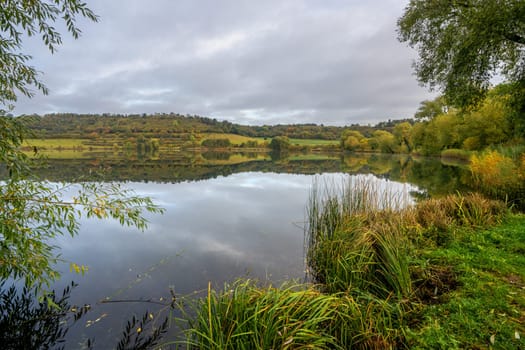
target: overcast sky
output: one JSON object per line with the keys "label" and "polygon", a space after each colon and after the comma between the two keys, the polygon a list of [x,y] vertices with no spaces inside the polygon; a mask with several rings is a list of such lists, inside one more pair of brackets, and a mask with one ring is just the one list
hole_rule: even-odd
{"label": "overcast sky", "polygon": [[53,56],[37,40],[25,41],[24,51],[34,56],[32,63],[42,74],[42,79],[51,91],[48,96],[38,95],[31,100],[20,98],[14,114],[63,112],[86,113],[166,113],[195,114],[243,124],[313,123],[329,125],[372,124],[390,119],[411,118],[421,102],[434,96],[418,84],[410,67],[417,53],[396,39],[396,22],[409,0],[167,0],[87,0],[88,4],[100,17],[100,23],[79,22],[84,35],[76,41],[64,34],[64,43]]}

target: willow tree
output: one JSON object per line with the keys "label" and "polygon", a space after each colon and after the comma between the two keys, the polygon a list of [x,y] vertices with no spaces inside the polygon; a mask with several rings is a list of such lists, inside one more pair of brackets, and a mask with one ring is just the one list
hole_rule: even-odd
{"label": "willow tree", "polygon": [[[0,8],[0,166],[8,169],[8,176],[0,181],[0,278],[24,279],[27,285],[41,286],[59,277],[54,265],[60,258],[51,242],[58,234],[75,234],[79,231],[79,216],[117,219],[122,225],[132,225],[144,230],[147,223],[143,211],[158,212],[163,211],[152,203],[151,199],[140,197],[118,185],[85,183],[77,185],[53,184],[36,179],[31,170],[31,159],[19,149],[27,136],[27,131],[21,119],[13,117],[8,114],[13,109],[19,95],[31,97],[38,91],[47,94],[47,89],[39,77],[38,71],[30,63],[32,57],[23,53],[23,38],[38,35],[52,54],[62,43],[61,33],[55,29],[56,22],[63,22],[68,33],[77,39],[81,32],[77,25],[77,19],[82,18],[97,22],[98,17],[80,0],[2,0]],[[73,264],[73,269],[81,271],[83,267]]]}
{"label": "willow tree", "polygon": [[448,103],[457,107],[468,107],[477,105],[483,98],[491,85],[491,80],[496,76],[503,76],[512,86],[512,94],[515,109],[521,113],[525,112],[525,0],[411,0],[398,22],[399,40],[418,50],[419,58],[414,64],[415,71],[419,81],[433,89],[438,89],[442,91]]}

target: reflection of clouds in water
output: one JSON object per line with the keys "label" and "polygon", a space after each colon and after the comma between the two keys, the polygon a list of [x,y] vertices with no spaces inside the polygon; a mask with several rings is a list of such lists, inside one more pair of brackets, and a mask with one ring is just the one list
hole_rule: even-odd
{"label": "reflection of clouds in water", "polygon": [[200,250],[205,253],[209,252],[222,254],[231,257],[235,259],[239,259],[247,257],[245,253],[236,249],[231,245],[226,243],[215,240],[203,239],[197,239],[197,245],[201,248]]}
{"label": "reflection of clouds in water", "polygon": [[372,174],[360,174],[356,175],[348,175],[336,177],[332,176],[314,177],[314,185],[317,189],[317,195],[321,195],[321,199],[327,196],[339,198],[347,191],[355,188],[359,191],[360,188],[370,195],[369,200],[375,201],[375,203],[380,209],[386,203],[395,204],[402,207],[416,203],[409,193],[415,191],[419,191],[419,187],[406,183],[402,183],[383,178],[380,178]]}
{"label": "reflection of clouds in water", "polygon": [[[165,287],[171,281],[177,281],[186,291],[201,286],[203,281],[235,278],[249,269],[252,276],[264,278],[270,274],[278,280],[286,276],[297,278],[303,277],[303,230],[293,223],[303,222],[305,218],[305,209],[314,179],[320,184],[344,184],[351,176],[343,174],[302,175],[264,173],[241,173],[226,177],[220,177],[206,181],[177,183],[124,183],[123,187],[132,189],[139,195],[151,196],[156,203],[166,208],[165,215],[148,214],[149,228],[143,233],[133,228],[120,226],[115,220],[83,220],[80,235],[74,238],[60,237],[57,242],[65,259],[90,266],[88,277],[81,278],[101,291],[107,288],[114,289],[130,280],[129,269],[142,270],[157,263],[163,257],[177,257],[158,270],[145,285],[154,290],[155,286]],[[359,177],[369,177],[383,188],[398,187],[407,189],[406,185],[365,175]]]}
{"label": "reflection of clouds in water", "polygon": [[266,174],[256,173],[258,176],[253,176],[254,173],[237,174],[237,179],[233,179],[239,187],[265,189],[269,187],[280,188],[303,188],[310,185],[310,176],[304,175],[287,174],[286,178],[282,176],[276,178],[274,174]]}
{"label": "reflection of clouds in water", "polygon": [[[267,173],[239,173],[226,177],[220,177],[206,181],[192,182],[187,182],[172,184],[170,188],[165,186],[171,184],[156,183],[127,183],[126,185],[133,189],[139,194],[147,195],[158,200],[167,202],[192,200],[197,196],[203,196],[212,197],[224,193],[225,189],[229,194],[233,188],[247,188],[270,189],[274,190],[280,188],[301,188],[308,189],[312,183],[310,175],[283,174]],[[321,175],[327,177],[335,176],[333,174]]]}
{"label": "reflection of clouds in water", "polygon": [[[268,278],[277,283],[288,278],[300,279],[304,277],[303,242],[303,230],[294,223],[305,221],[305,210],[313,183],[342,185],[352,178],[368,177],[368,175],[351,176],[344,174],[302,175],[266,173],[240,173],[226,177],[220,177],[206,181],[175,183],[125,183],[122,187],[132,189],[139,195],[151,196],[155,203],[167,209],[165,215],[147,214],[149,228],[144,232],[128,227],[123,227],[115,220],[82,219],[80,235],[76,237],[60,237],[56,240],[64,259],[89,266],[89,270],[85,277],[69,273],[67,264],[63,267],[65,282],[73,279],[81,285],[75,290],[72,301],[79,304],[95,302],[108,296],[125,299],[135,299],[167,296],[169,286],[173,286],[177,294],[185,294],[206,288],[209,280],[218,288],[222,288],[223,283],[244,276],[264,280]],[[408,186],[369,176],[383,188]],[[101,313],[116,305],[97,305]],[[118,324],[123,314],[115,314]]]}

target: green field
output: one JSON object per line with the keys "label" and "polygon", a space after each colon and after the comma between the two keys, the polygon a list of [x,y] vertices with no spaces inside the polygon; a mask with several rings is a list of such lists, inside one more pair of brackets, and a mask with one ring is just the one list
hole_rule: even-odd
{"label": "green field", "polygon": [[[51,138],[47,139],[39,138],[34,139],[27,139],[22,146],[27,146],[31,147],[35,146],[41,148],[66,148],[89,147],[95,140],[83,138]],[[207,139],[229,139],[233,145],[238,145],[250,141],[256,141],[260,144],[268,142],[272,139],[270,138],[252,137],[243,136],[235,134],[223,133],[202,133],[198,135],[202,140]],[[336,140],[310,139],[302,139],[290,138],[291,145],[308,146],[333,145],[339,145],[340,141]],[[114,142],[119,141],[124,141],[124,138],[108,138],[102,137],[96,141],[99,142],[105,142],[110,145]]]}
{"label": "green field", "polygon": [[240,145],[243,143],[250,141],[256,141],[260,144],[264,143],[266,141],[262,138],[256,138],[243,136],[235,134],[223,133],[202,133],[204,134],[200,134],[200,135],[203,140],[206,139],[229,139],[231,144],[234,145]]}
{"label": "green field", "polygon": [[340,141],[336,140],[332,140],[312,139],[299,139],[291,138],[289,142],[293,145],[304,146],[318,146],[335,145],[339,145]]}
{"label": "green field", "polygon": [[[201,139],[229,139],[231,144],[235,146],[240,145],[249,141],[255,141],[262,146],[270,142],[271,138],[252,137],[248,137],[234,134],[220,133],[204,133],[200,135]],[[324,146],[339,146],[340,142],[337,140],[311,139],[304,139],[290,138],[289,141],[292,146],[305,146],[309,147]]]}
{"label": "green field", "polygon": [[[111,152],[117,154],[124,152],[135,152],[140,134],[133,137],[121,137],[114,135],[100,135],[95,138],[52,138],[46,139],[42,138],[28,139],[23,142],[22,149],[29,155],[34,155],[35,147],[39,154],[44,155],[49,158],[60,159],[67,159],[91,157],[94,152]],[[249,137],[228,133],[201,133],[197,134],[180,134],[176,137],[158,138],[143,138],[148,142],[153,141],[158,143],[156,153],[169,154],[182,151],[186,149],[199,149],[203,140],[229,139],[231,150],[241,147],[245,150],[253,149],[269,151],[269,144],[272,138]],[[305,139],[290,139],[291,145],[299,148],[308,147],[315,149],[321,149],[327,147],[339,146],[339,142],[335,140]],[[325,155],[308,154],[294,155],[293,160],[327,159]],[[220,164],[231,164],[241,162],[245,159],[234,159],[239,155],[231,157],[227,160],[213,160],[212,162]]]}
{"label": "green field", "polygon": [[90,147],[87,143],[91,140],[85,139],[58,139],[54,138],[52,139],[28,139],[23,142],[23,147],[36,147],[40,149],[53,149],[57,148],[70,149],[84,147]]}
{"label": "green field", "polygon": [[[106,152],[112,148],[111,144],[108,141],[108,145],[92,145],[93,140],[85,139],[62,139],[55,138],[51,139],[28,139],[23,142],[22,147],[23,151],[32,156],[37,154],[42,155],[48,158],[57,159],[76,159],[80,158],[91,157],[88,153],[99,152]],[[36,146],[37,153],[35,154],[35,148]]]}

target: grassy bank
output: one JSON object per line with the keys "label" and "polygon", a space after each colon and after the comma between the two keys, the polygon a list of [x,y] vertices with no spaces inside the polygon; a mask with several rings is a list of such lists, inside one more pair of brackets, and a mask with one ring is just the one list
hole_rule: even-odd
{"label": "grassy bank", "polygon": [[500,202],[489,200],[475,194],[463,196],[459,195],[430,200],[407,206],[405,195],[392,194],[373,183],[362,181],[334,191],[318,187],[313,191],[309,206],[309,224],[306,237],[308,264],[313,283],[276,287],[259,285],[252,281],[241,280],[221,290],[209,289],[206,297],[197,301],[193,308],[196,316],[190,318],[185,332],[187,348],[212,349],[288,349],[297,348],[342,349],[451,349],[470,348],[518,349],[525,346],[523,338],[525,331],[525,215],[513,214]]}
{"label": "grassy bank", "polygon": [[525,347],[525,252],[525,215],[508,215],[501,224],[490,228],[463,228],[456,231],[446,246],[435,249],[421,249],[418,263],[420,267],[442,277],[434,284],[444,290],[431,297],[436,300],[421,308],[418,314],[418,323],[407,332],[407,344],[421,348],[520,349]]}

